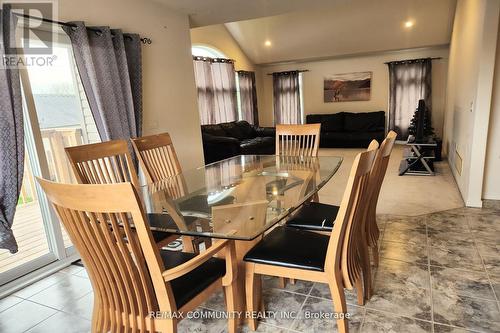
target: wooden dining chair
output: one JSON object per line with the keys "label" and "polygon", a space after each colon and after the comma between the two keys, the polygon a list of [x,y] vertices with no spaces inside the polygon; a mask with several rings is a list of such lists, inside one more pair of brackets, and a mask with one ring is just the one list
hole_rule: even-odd
{"label": "wooden dining chair", "polygon": [[321,124],[290,125],[282,125],[278,124],[276,127],[276,155],[295,156],[317,156],[320,139],[320,130]]}
{"label": "wooden dining chair", "polygon": [[161,134],[153,135],[136,138],[131,138],[132,145],[137,156],[142,170],[147,178],[148,182],[156,182],[179,174],[182,172],[173,143],[169,134],[167,133],[163,133]]}
{"label": "wooden dining chair", "polygon": [[[352,166],[348,182],[332,232],[328,235],[286,227],[277,227],[246,254],[244,258],[246,269],[246,284],[247,310],[251,312],[259,311],[261,296],[261,275],[265,275],[325,283],[329,284],[335,311],[339,316],[337,323],[339,332],[348,332],[348,324],[345,315],[347,311],[344,288],[351,289],[355,286],[360,286],[362,277],[362,263],[359,257],[359,249],[357,245],[361,240],[360,225],[362,221],[363,208],[366,204],[368,181],[376,150],[371,150],[357,155]],[[253,317],[249,319],[250,329],[257,330],[257,320]]]}
{"label": "wooden dining chair", "polygon": [[[177,317],[194,309],[216,291],[223,287],[226,297],[227,311],[235,311],[236,277],[237,271],[235,259],[234,242],[229,240],[219,241],[206,251],[198,255],[178,251],[160,250],[155,244],[136,191],[130,183],[123,183],[100,185],[61,184],[39,179],[40,184],[81,256],[91,280],[94,292],[94,305],[92,319],[92,332],[177,332],[177,322],[185,318]],[[228,318],[229,332],[236,332],[237,324],[236,317]],[[221,258],[213,257],[220,253]]]}
{"label": "wooden dining chair", "polygon": [[[146,178],[148,183],[155,183],[166,179],[170,179],[169,184],[169,193],[173,199],[179,198],[186,194],[186,186],[184,177],[182,175],[182,171],[172,140],[168,132],[159,134],[130,139],[139,162],[140,166]],[[212,242],[210,238],[203,237],[193,237],[183,236],[183,242],[185,243],[189,240],[193,243],[192,247],[197,251],[201,243],[205,243],[205,247],[210,247]],[[200,226],[205,229],[208,229],[207,221],[200,221]]]}
{"label": "wooden dining chair", "polygon": [[[71,147],[66,147],[65,150],[77,180],[81,184],[109,184],[125,182],[130,182],[138,192],[140,191],[139,182],[128,147],[127,142],[123,140],[113,140],[100,143],[90,144]],[[172,234],[154,230],[153,235],[155,240],[159,247],[164,247],[179,237]]]}
{"label": "wooden dining chair", "polygon": [[397,135],[395,131],[390,131],[385,139],[382,143],[377,153],[370,177],[370,181],[373,185],[372,191],[366,213],[366,227],[367,243],[371,250],[375,267],[378,267],[379,261],[378,242],[380,234],[376,218],[376,210],[379,197],[383,182],[387,171],[388,165]]}
{"label": "wooden dining chair", "polygon": [[[362,250],[363,254],[364,268],[365,273],[364,277],[364,291],[365,299],[370,299],[372,294],[371,273],[371,266],[368,251],[370,247],[374,261],[374,265],[378,267],[378,241],[380,233],[376,221],[376,208],[380,191],[386,172],[389,159],[395,142],[396,134],[394,131],[390,131],[378,150],[370,174],[370,193],[367,206],[365,207],[364,220],[364,231],[365,239]],[[312,202],[305,205],[288,220],[286,224],[288,227],[292,227],[304,230],[323,232],[332,230],[333,226],[330,221],[335,220],[339,210],[339,206],[332,205],[321,203]],[[373,140],[368,149],[369,150],[378,145],[377,141]]]}

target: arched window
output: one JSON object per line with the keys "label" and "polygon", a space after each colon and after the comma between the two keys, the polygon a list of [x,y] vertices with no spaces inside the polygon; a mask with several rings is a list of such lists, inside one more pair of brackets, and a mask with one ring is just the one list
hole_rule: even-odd
{"label": "arched window", "polygon": [[212,47],[203,45],[193,45],[192,48],[192,55],[195,56],[205,57],[216,58],[228,58],[225,54],[218,50]]}
{"label": "arched window", "polygon": [[[200,116],[202,124],[215,123],[241,119],[241,103],[238,76],[232,64],[221,62],[219,61],[214,64],[208,64],[206,63],[202,66],[215,66],[217,69],[208,83],[204,74],[201,73],[196,69],[203,64],[200,64],[201,59],[195,59],[195,75],[198,92],[198,96],[200,111]],[[218,58],[229,59],[226,55],[218,49],[205,45],[192,45],[192,54],[194,57],[213,58]],[[231,66],[235,80],[224,78],[224,71],[221,71],[221,67],[226,67]],[[218,103],[216,108],[207,101],[216,99],[219,101],[233,101],[225,104],[230,108],[220,107]],[[207,93],[220,95],[218,99],[213,96],[207,98]],[[219,87],[219,89],[206,89],[208,84],[214,87]],[[232,91],[236,91],[235,101],[231,96],[234,96]],[[205,69],[201,72],[206,73]],[[201,61],[206,62],[206,60]]]}

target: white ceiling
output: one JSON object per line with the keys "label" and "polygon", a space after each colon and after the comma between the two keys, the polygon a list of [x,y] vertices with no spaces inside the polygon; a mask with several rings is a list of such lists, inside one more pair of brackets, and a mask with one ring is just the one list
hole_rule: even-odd
{"label": "white ceiling", "polygon": [[[319,9],[297,11],[275,16],[229,23],[226,26],[248,57],[257,64],[261,64],[373,52],[442,45],[450,42],[456,0],[359,0],[335,1],[329,0],[330,4]],[[222,13],[210,15],[204,10],[202,22],[216,20]],[[413,29],[404,29],[404,22],[409,19],[415,22]],[[238,1],[233,3],[268,3],[268,1]],[[264,44],[265,40],[271,40],[272,46],[267,48]],[[278,1],[279,3],[292,2],[297,5],[297,1]],[[316,1],[300,1],[308,5]],[[224,2],[213,0],[204,3]],[[189,4],[195,0],[184,1]]]}
{"label": "white ceiling", "polygon": [[349,3],[353,0],[153,0],[157,2],[162,3],[175,10],[189,15],[191,28],[237,21],[282,14],[290,12],[318,8],[330,8],[334,6],[338,3]]}

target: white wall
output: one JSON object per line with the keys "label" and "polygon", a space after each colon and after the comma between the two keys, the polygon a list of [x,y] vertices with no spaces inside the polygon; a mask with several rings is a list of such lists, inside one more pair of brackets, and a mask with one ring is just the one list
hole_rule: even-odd
{"label": "white wall", "polygon": [[197,101],[192,62],[188,15],[178,13],[152,1],[128,0],[109,0],[105,1],[93,0],[82,1],[74,0],[58,0],[58,16],[61,21],[70,21],[74,20],[85,21],[87,25],[105,25],[146,36],[152,39],[153,44],[143,46],[143,92],[144,122],[143,129],[144,135],[168,131],[172,137],[183,168],[190,168],[202,165],[203,161],[200,126],[197,108]]}
{"label": "white wall", "polygon": [[[433,69],[432,74],[433,88],[432,95],[433,125],[438,135],[442,134],[447,69],[448,63],[448,47],[437,47],[428,49],[387,52],[364,56],[339,58],[328,60],[269,66],[262,67],[261,74],[263,84],[258,94],[259,106],[259,116],[261,124],[273,126],[273,101],[272,76],[266,75],[271,72],[296,69],[306,69],[310,71],[303,74],[304,114],[327,113],[334,113],[343,111],[356,112],[383,111],[387,112],[389,95],[389,77],[386,62],[396,60],[430,57],[443,57],[439,60],[433,60]],[[371,99],[367,101],[330,103],[324,103],[323,96],[323,81],[325,76],[333,74],[372,71],[372,80]]]}
{"label": "white wall", "polygon": [[482,189],[491,101],[491,96],[497,38],[500,1],[496,0],[459,0],[457,4],[453,33],[451,41],[445,119],[444,145],[448,152],[450,165],[466,205],[477,207],[481,206]]}
{"label": "white wall", "polygon": [[246,55],[223,24],[218,25],[214,25],[191,29],[191,41],[193,45],[198,44],[213,47],[219,50],[231,59],[235,60],[235,69],[240,70],[255,71],[255,65]]}
{"label": "white wall", "polygon": [[498,35],[494,78],[492,102],[488,135],[488,140],[486,158],[485,173],[483,185],[483,199],[500,200],[500,117],[500,38],[500,26]]}

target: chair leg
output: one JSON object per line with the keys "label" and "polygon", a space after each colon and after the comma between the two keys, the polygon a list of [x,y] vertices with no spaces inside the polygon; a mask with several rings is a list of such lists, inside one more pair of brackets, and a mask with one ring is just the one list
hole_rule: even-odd
{"label": "chair leg", "polygon": [[237,287],[237,283],[235,280],[231,285],[224,287],[224,291],[226,302],[226,309],[228,313],[228,333],[236,333],[238,326],[238,319],[236,315],[236,299]]}
{"label": "chair leg", "polygon": [[363,306],[364,304],[364,298],[363,283],[361,279],[359,277],[355,282],[355,286],[357,297],[357,301],[358,305]]}
{"label": "chair leg", "polygon": [[177,320],[175,319],[160,319],[162,320],[155,321],[155,330],[156,330],[163,333],[177,333]]}
{"label": "chair leg", "polygon": [[371,267],[369,250],[368,245],[366,245],[361,249],[362,253],[361,252],[362,256],[363,272],[364,297],[367,301],[371,298],[372,292],[372,286],[371,281],[372,283]]}
{"label": "chair leg", "polygon": [[347,319],[344,317],[347,312],[347,307],[345,298],[344,289],[341,283],[334,280],[329,282],[329,286],[331,293],[335,312],[340,316],[337,320],[338,333],[348,333],[348,326]]}
{"label": "chair leg", "polygon": [[374,265],[374,267],[378,267],[379,265],[379,249],[377,241],[372,248],[372,253]]}
{"label": "chair leg", "polygon": [[281,289],[285,289],[286,288],[287,280],[287,279],[283,277],[279,277],[278,280],[279,278],[279,286]]}
{"label": "chair leg", "polygon": [[255,263],[246,263],[246,279],[245,283],[246,293],[246,300],[247,310],[249,314],[248,323],[251,330],[255,331],[257,328],[257,321],[256,317],[260,303],[258,299],[259,298],[257,294],[258,290],[258,286],[256,286],[256,278],[261,279],[260,275],[256,277],[255,270]]}

